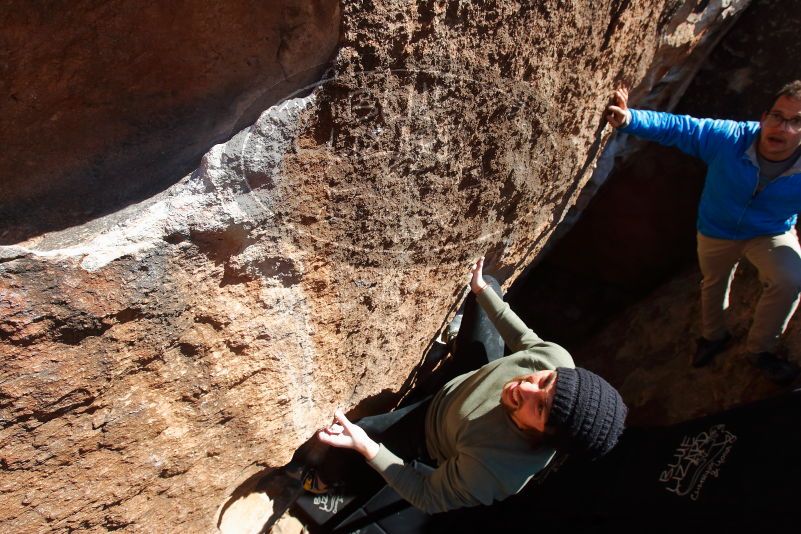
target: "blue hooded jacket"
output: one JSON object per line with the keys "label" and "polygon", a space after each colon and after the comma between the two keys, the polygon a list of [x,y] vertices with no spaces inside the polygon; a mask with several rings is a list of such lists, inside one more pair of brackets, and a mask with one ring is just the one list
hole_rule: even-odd
{"label": "blue hooded jacket", "polygon": [[709,237],[736,240],[784,234],[794,226],[801,207],[801,157],[784,173],[768,184],[761,192],[757,192],[759,176],[756,148],[760,127],[759,122],[739,122],[727,120],[700,119],[660,112],[631,109],[631,121],[622,131],[669,146],[674,146],[688,154],[702,159],[708,167],[698,212],[697,227],[700,233]]}

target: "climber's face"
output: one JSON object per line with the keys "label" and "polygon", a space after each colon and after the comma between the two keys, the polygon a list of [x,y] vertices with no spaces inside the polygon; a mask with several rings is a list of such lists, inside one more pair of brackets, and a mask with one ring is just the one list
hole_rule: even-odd
{"label": "climber's face", "polygon": [[555,392],[556,376],[556,370],[543,370],[526,375],[518,377],[506,383],[501,391],[501,403],[507,411],[514,422],[520,428],[526,430],[535,430],[544,433]]}

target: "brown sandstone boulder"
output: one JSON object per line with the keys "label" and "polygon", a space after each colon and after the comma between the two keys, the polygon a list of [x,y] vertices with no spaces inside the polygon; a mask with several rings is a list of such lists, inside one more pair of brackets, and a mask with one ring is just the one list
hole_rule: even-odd
{"label": "brown sandstone boulder", "polygon": [[336,49],[340,32],[339,0],[230,0],[220,4],[186,0],[142,3],[134,0],[30,2],[25,0],[6,0],[0,12],[0,141],[3,150],[0,169],[0,245],[12,244],[42,233],[80,224],[152,196],[198,166],[198,159],[212,146],[227,139],[256,120],[262,111],[284,96],[319,79]]}
{"label": "brown sandstone boulder", "polygon": [[[3,425],[0,449],[2,527],[13,532],[125,529],[131,531],[210,532],[216,528],[220,508],[241,485],[285,461],[341,405],[362,414],[390,406],[459,299],[469,260],[485,253],[494,272],[511,282],[536,258],[588,180],[608,132],[599,120],[610,88],[623,79],[646,85],[663,70],[707,49],[745,3],[710,2],[699,12],[672,2],[517,2],[510,0],[406,2],[369,0],[344,4],[341,44],[330,73],[315,89],[267,109],[254,124],[206,153],[197,169],[161,192],[104,217],[53,233],[51,221],[26,221],[25,240],[0,249],[0,391]],[[40,191],[55,206],[61,190],[58,184]],[[308,1],[308,14],[321,5]]]}

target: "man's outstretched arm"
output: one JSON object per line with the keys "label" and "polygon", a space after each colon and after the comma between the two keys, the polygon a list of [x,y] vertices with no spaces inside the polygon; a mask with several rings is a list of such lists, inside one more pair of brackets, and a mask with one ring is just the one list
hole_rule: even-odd
{"label": "man's outstretched arm", "polygon": [[[450,459],[429,474],[419,471],[368,436],[362,428],[348,420],[342,412],[338,410],[335,415],[335,423],[318,432],[318,438],[324,443],[336,447],[353,449],[363,455],[365,459],[387,482],[400,496],[425,513],[438,513],[453,509],[492,503],[492,477],[486,476],[480,466],[474,462]],[[468,488],[473,488],[484,494],[481,498],[475,496]],[[469,481],[477,477],[478,482]]]}
{"label": "man's outstretched arm", "polygon": [[613,92],[612,103],[606,109],[605,117],[612,126],[630,134],[668,146],[674,146],[688,154],[709,162],[717,153],[723,141],[737,137],[740,123],[726,120],[699,119],[686,115],[677,115],[665,112],[632,109],[628,107],[628,90],[623,86]]}

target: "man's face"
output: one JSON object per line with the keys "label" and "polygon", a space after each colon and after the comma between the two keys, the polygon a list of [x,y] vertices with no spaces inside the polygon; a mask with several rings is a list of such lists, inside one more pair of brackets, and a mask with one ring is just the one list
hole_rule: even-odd
{"label": "man's face", "polygon": [[544,432],[555,393],[556,371],[552,370],[545,370],[518,377],[506,383],[501,391],[501,403],[510,415],[512,419],[519,428],[526,430],[536,430],[540,432]]}
{"label": "man's face", "polygon": [[761,114],[761,131],[758,146],[759,153],[764,157],[770,160],[778,161],[789,158],[801,144],[801,128],[796,127],[801,119],[801,100],[784,96],[777,99],[769,112]]}

